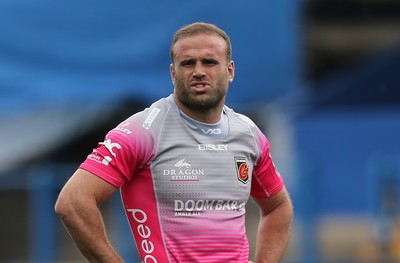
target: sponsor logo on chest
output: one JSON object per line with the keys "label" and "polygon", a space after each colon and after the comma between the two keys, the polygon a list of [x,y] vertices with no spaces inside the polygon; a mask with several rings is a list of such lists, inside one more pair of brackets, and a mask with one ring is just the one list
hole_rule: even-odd
{"label": "sponsor logo on chest", "polygon": [[245,157],[241,157],[235,156],[234,159],[237,175],[237,179],[241,182],[245,184],[250,181],[249,172],[249,167],[247,163],[247,161]]}
{"label": "sponsor logo on chest", "polygon": [[174,215],[179,217],[190,216],[200,216],[202,212],[207,211],[243,211],[245,206],[246,202],[241,202],[234,200],[204,200],[201,199],[197,200],[174,200]]}
{"label": "sponsor logo on chest", "polygon": [[198,144],[198,150],[205,151],[227,151],[228,149],[228,145],[226,144]]}
{"label": "sponsor logo on chest", "polygon": [[193,181],[191,182],[199,181],[201,176],[205,175],[205,170],[201,168],[198,168],[192,167],[192,165],[184,159],[180,160],[174,164],[174,168],[168,169],[163,169],[163,175],[166,176],[170,176],[170,181],[183,181],[181,182],[188,181],[186,182]]}

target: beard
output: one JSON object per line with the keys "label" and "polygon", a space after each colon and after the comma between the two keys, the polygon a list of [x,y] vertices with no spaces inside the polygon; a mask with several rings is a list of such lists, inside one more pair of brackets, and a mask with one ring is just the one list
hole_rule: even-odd
{"label": "beard", "polygon": [[204,93],[196,93],[191,90],[191,84],[187,83],[181,78],[175,78],[175,95],[178,100],[186,107],[191,110],[197,112],[202,112],[211,110],[216,108],[224,103],[225,98],[228,88],[229,83],[226,79],[228,78],[222,78],[218,79],[215,83],[212,83],[210,88]]}

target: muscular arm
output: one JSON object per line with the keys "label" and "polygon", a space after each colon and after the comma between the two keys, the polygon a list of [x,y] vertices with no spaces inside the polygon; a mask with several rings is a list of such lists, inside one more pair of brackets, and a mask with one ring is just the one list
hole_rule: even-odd
{"label": "muscular arm", "polygon": [[55,206],[55,211],[60,217],[67,230],[86,259],[90,262],[124,262],[112,247],[107,238],[101,214],[99,209],[99,205],[108,199],[116,191],[115,187],[87,171],[78,169],[69,180],[61,191]]}
{"label": "muscular arm", "polygon": [[293,215],[293,210],[291,201],[285,187],[278,193],[270,198],[254,198],[260,209],[260,220],[257,235],[257,239],[255,259],[255,263],[277,263],[282,258],[289,241],[290,234]]}

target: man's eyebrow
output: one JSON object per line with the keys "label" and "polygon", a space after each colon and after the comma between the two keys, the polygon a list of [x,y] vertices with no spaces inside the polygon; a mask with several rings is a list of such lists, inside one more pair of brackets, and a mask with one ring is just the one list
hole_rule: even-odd
{"label": "man's eyebrow", "polygon": [[219,63],[219,60],[218,60],[214,58],[205,58],[201,60],[203,63]]}
{"label": "man's eyebrow", "polygon": [[182,59],[179,63],[179,65],[183,66],[195,64],[196,62],[196,61],[200,60],[201,63],[208,64],[218,64],[221,62],[217,59],[209,57],[211,58],[204,58],[199,59],[195,58],[188,58]]}
{"label": "man's eyebrow", "polygon": [[194,58],[186,58],[188,59],[183,59],[180,63],[180,65],[185,65],[193,63],[197,62],[196,61],[196,59]]}

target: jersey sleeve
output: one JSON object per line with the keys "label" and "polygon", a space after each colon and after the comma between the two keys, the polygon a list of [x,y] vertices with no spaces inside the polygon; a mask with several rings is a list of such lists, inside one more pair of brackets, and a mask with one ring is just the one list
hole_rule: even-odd
{"label": "jersey sleeve", "polygon": [[143,167],[151,157],[153,151],[151,138],[141,130],[141,126],[137,126],[137,121],[129,119],[122,123],[114,129],[108,132],[103,142],[98,143],[98,145],[80,166],[80,168],[89,171],[113,185],[119,188],[134,175],[135,171]]}
{"label": "jersey sleeve", "polygon": [[251,193],[252,196],[258,198],[263,198],[272,196],[279,192],[283,188],[284,184],[283,180],[281,176],[277,170],[273,162],[270,152],[270,145],[267,139],[261,131],[257,129],[258,142],[260,151],[260,155],[253,170],[252,178]]}

